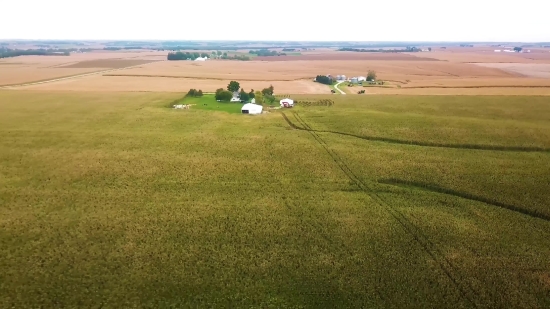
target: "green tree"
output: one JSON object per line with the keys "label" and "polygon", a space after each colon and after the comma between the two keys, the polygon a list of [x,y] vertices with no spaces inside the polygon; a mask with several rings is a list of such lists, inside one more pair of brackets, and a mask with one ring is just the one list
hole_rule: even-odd
{"label": "green tree", "polygon": [[202,59],[203,58],[208,57],[208,54],[204,52],[202,53],[201,54]]}
{"label": "green tree", "polygon": [[240,87],[240,84],[236,81],[232,81],[228,84],[227,89],[228,91],[235,92],[239,91]]}
{"label": "green tree", "polygon": [[229,91],[221,89],[218,89],[215,96],[216,100],[227,102],[228,102],[232,99],[233,95],[233,93]]}
{"label": "green tree", "polygon": [[523,48],[521,47],[514,47],[514,51],[519,52],[521,52]]}
{"label": "green tree", "polygon": [[248,94],[250,99],[256,98],[255,97],[255,93],[253,89],[251,89],[251,90]]}
{"label": "green tree", "polygon": [[203,95],[203,94],[202,90],[199,89],[196,94],[197,97],[202,97]]}
{"label": "green tree", "polygon": [[221,56],[222,54],[222,52],[218,50],[217,53],[218,56]]}
{"label": "green tree", "polygon": [[263,100],[263,96],[262,92],[258,91],[256,91],[255,94],[255,100],[257,104],[261,104],[265,102]]}
{"label": "green tree", "polygon": [[367,77],[367,81],[375,81],[377,76],[376,77],[376,72],[371,70],[368,73]]}
{"label": "green tree", "polygon": [[264,95],[263,101],[266,103],[273,104],[275,101],[275,97],[272,95],[266,95],[265,97]]}
{"label": "green tree", "polygon": [[191,55],[193,56],[192,59],[193,60],[199,57],[200,57],[200,53],[196,52],[195,52]]}
{"label": "green tree", "polygon": [[241,89],[239,96],[241,101],[248,102],[250,98],[248,93],[243,89]]}
{"label": "green tree", "polygon": [[262,95],[263,93],[264,97],[268,96],[272,96],[274,92],[274,88],[271,84],[271,86],[267,88],[264,88],[262,91]]}

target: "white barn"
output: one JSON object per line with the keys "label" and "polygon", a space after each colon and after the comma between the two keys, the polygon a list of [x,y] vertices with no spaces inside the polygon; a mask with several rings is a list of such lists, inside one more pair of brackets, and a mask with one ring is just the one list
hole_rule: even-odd
{"label": "white barn", "polygon": [[280,100],[280,106],[283,107],[293,107],[294,105],[294,100],[293,100],[289,98],[285,98],[285,99]]}
{"label": "white barn", "polygon": [[366,77],[362,76],[358,76],[357,78],[358,82],[361,82],[366,81]]}
{"label": "white barn", "polygon": [[209,58],[207,57],[203,57],[205,58],[199,57],[194,60],[196,61],[205,61]]}
{"label": "white barn", "polygon": [[251,103],[246,103],[248,104],[244,104],[241,110],[242,113],[245,114],[261,114],[263,111],[263,107],[264,106]]}

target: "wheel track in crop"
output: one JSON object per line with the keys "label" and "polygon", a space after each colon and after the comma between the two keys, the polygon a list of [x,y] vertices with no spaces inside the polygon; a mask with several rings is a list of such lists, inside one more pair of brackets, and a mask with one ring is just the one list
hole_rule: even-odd
{"label": "wheel track in crop", "polygon": [[[308,131],[312,136],[331,157],[346,176],[359,188],[387,211],[398,223],[430,257],[436,263],[440,269],[457,289],[461,297],[471,304],[474,308],[478,308],[478,304],[469,294],[479,299],[479,293],[469,284],[462,277],[457,269],[436,245],[430,240],[428,236],[424,233],[401,212],[395,207],[388,203],[381,197],[377,194],[373,187],[367,184],[358,177],[338,154],[329,148],[328,144],[318,135],[318,131],[312,129],[295,111],[293,114],[298,123],[303,126],[303,130]],[[283,112],[283,117],[289,122],[287,117]],[[297,128],[294,124],[290,126]]]}
{"label": "wheel track in crop", "polygon": [[326,130],[315,130],[310,127],[301,127],[294,124],[283,112],[282,114],[284,119],[291,127],[298,130],[311,131],[318,133],[328,133],[351,137],[358,138],[364,140],[382,142],[394,144],[408,145],[424,147],[449,148],[454,149],[482,150],[491,151],[529,152],[550,152],[550,148],[537,147],[517,146],[484,145],[482,144],[441,144],[426,142],[412,141],[408,141],[396,139],[381,137],[366,136],[336,131]]}
{"label": "wheel track in crop", "polygon": [[400,187],[412,187],[421,190],[442,194],[444,194],[482,203],[496,207],[502,208],[523,215],[529,216],[529,217],[543,220],[550,221],[550,216],[536,211],[532,211],[515,205],[503,203],[496,200],[474,195],[469,193],[454,190],[427,183],[423,183],[414,181],[390,178],[392,179],[383,179],[378,181],[378,183]]}

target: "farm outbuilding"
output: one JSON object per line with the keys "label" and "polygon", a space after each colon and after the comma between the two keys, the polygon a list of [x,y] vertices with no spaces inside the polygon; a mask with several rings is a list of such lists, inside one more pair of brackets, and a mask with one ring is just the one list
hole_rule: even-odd
{"label": "farm outbuilding", "polygon": [[362,82],[367,80],[366,77],[362,76],[358,76],[357,78],[358,82]]}
{"label": "farm outbuilding", "polygon": [[280,106],[283,107],[287,108],[295,106],[294,105],[294,100],[293,100],[289,98],[285,98],[285,99],[280,100]]}
{"label": "farm outbuilding", "polygon": [[263,111],[263,107],[264,106],[251,103],[246,103],[248,104],[244,104],[241,110],[242,113],[245,114],[261,114]]}

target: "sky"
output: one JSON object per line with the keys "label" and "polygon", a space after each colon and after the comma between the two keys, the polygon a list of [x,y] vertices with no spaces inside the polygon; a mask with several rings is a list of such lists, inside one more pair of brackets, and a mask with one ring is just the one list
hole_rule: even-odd
{"label": "sky", "polygon": [[163,0],[148,1],[104,0],[85,1],[73,0],[39,0],[11,1],[5,0],[0,6],[3,13],[0,19],[0,39],[68,39],[91,40],[251,40],[318,41],[452,41],[533,42],[550,41],[550,0],[545,0],[390,0],[325,1],[281,0],[270,1],[248,0],[167,1]]}

